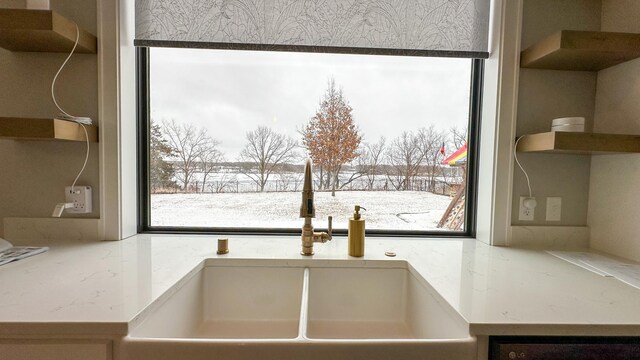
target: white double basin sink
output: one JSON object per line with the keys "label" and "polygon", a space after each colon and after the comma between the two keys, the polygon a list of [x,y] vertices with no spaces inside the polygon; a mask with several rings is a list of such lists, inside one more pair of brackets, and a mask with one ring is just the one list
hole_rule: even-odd
{"label": "white double basin sink", "polygon": [[140,359],[275,359],[301,358],[308,359],[473,359],[476,355],[476,339],[470,335],[468,323],[442,299],[424,279],[405,261],[292,260],[246,260],[208,259],[200,268],[178,283],[169,296],[159,299],[141,324],[122,342],[123,358]]}

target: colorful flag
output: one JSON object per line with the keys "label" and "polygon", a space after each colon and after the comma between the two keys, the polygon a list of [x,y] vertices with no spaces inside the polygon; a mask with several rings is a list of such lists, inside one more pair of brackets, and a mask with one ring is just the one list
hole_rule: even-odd
{"label": "colorful flag", "polygon": [[453,166],[460,166],[466,164],[467,158],[467,144],[465,143],[462,147],[452,154],[447,158],[441,162],[443,164]]}
{"label": "colorful flag", "polygon": [[445,143],[443,141],[441,148],[440,147],[440,152],[444,157],[445,155]]}

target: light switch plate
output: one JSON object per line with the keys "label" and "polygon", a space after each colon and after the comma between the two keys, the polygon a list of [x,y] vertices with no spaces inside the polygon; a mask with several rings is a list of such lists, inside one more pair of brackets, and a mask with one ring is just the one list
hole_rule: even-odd
{"label": "light switch plate", "polygon": [[561,211],[562,197],[547,197],[546,204],[546,221],[561,221]]}
{"label": "light switch plate", "polygon": [[73,207],[64,210],[68,213],[84,214],[92,212],[92,188],[89,186],[75,186],[72,192],[71,186],[67,186],[65,189],[65,197],[66,203],[73,203]]}
{"label": "light switch plate", "polygon": [[519,216],[519,220],[522,221],[533,221],[534,219],[535,211],[534,213],[535,208],[529,209],[527,209],[524,205],[524,200],[530,198],[528,197],[522,196],[520,197]]}

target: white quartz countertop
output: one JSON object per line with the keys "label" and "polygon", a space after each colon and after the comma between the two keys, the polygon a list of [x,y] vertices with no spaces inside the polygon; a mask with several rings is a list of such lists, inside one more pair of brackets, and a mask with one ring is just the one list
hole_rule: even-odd
{"label": "white quartz countertop", "polygon": [[[601,335],[640,336],[640,291],[613,278],[598,275],[538,250],[492,247],[470,239],[451,239],[367,238],[365,257],[359,261],[392,259],[407,260],[470,324],[471,332],[476,335]],[[46,253],[0,267],[0,338],[21,335],[125,335],[150,305],[184,276],[208,258],[216,258],[217,237],[211,236],[139,235],[122,241],[50,245],[50,250]],[[229,245],[230,253],[219,257],[255,259],[309,259],[300,255],[300,237],[252,236],[230,236]],[[357,259],[347,257],[347,237],[336,237],[330,243],[316,245],[314,259]],[[396,252],[398,257],[390,258],[383,255],[388,250]]]}

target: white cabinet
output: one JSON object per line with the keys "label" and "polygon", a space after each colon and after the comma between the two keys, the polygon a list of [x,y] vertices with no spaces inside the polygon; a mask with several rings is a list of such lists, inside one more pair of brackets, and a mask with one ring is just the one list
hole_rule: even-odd
{"label": "white cabinet", "polygon": [[69,341],[65,340],[5,340],[0,343],[0,359],[5,360],[32,360],[36,359],[41,360],[112,360],[112,346],[110,341],[101,342],[74,340]]}

